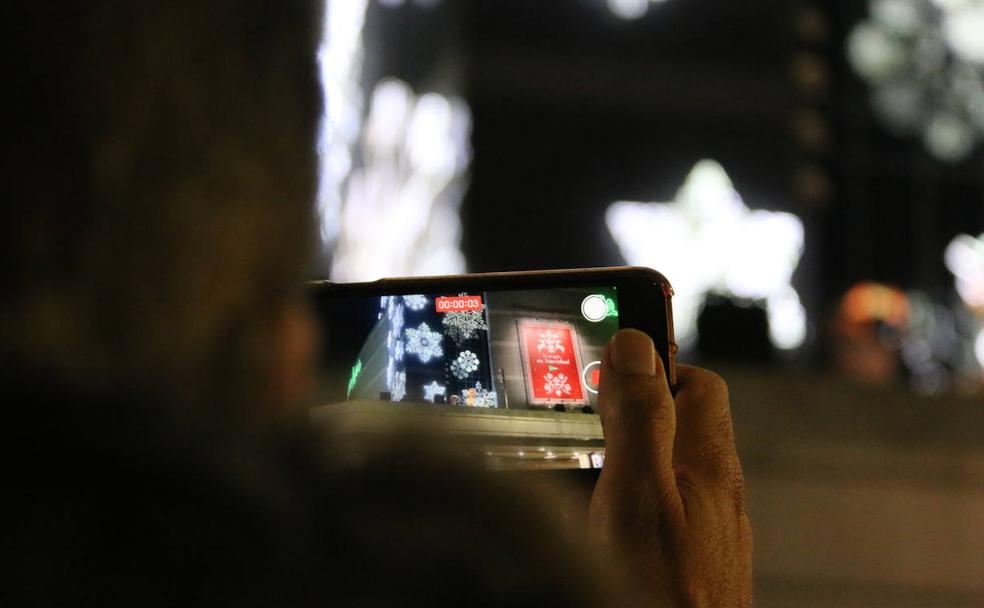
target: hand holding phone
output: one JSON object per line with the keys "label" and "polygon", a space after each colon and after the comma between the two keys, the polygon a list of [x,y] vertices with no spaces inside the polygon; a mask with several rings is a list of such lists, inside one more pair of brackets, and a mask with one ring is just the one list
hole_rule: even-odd
{"label": "hand holding phone", "polygon": [[607,459],[592,495],[589,517],[593,541],[628,558],[632,575],[654,605],[752,606],[752,531],[745,508],[745,487],[733,436],[727,387],[719,376],[706,370],[681,365],[677,395],[671,395],[649,338],[637,332],[619,331],[604,355],[600,413],[605,433]]}

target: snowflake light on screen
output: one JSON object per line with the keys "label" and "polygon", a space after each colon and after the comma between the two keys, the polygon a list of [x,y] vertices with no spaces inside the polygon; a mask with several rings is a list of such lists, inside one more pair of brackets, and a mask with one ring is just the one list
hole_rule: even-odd
{"label": "snowflake light on screen", "polygon": [[399,79],[383,79],[373,86],[366,112],[366,94],[361,85],[365,50],[363,32],[369,0],[327,0],[323,43],[318,55],[326,104],[318,144],[320,159],[319,207],[325,248],[332,252],[331,277],[341,281],[366,280],[387,276],[460,273],[466,268],[460,246],[461,225],[458,210],[466,185],[466,174],[471,156],[470,142],[471,114],[463,100],[431,92],[417,93]]}
{"label": "snowflake light on screen", "polygon": [[428,363],[431,359],[443,356],[443,350],[441,345],[443,337],[439,332],[432,331],[425,322],[421,322],[417,328],[408,328],[405,330],[406,344],[405,348],[406,352],[416,355],[422,363]]}
{"label": "snowflake light on screen", "polygon": [[424,400],[434,404],[437,396],[445,397],[447,392],[447,387],[438,383],[437,381],[433,381],[429,384],[423,386],[424,393]]}
{"label": "snowflake light on screen", "polygon": [[428,299],[423,295],[406,295],[402,297],[404,302],[410,310],[419,311],[423,309],[428,304]]}
{"label": "snowflake light on screen", "polygon": [[803,251],[804,232],[802,222],[793,214],[750,209],[746,207],[721,165],[711,160],[702,160],[695,165],[671,203],[615,202],[606,212],[607,225],[627,262],[657,269],[667,276],[674,288],[673,308],[677,339],[681,346],[689,346],[695,337],[697,315],[707,293],[719,293],[743,299],[763,300],[766,306],[771,342],[780,349],[794,349],[804,342],[807,331],[806,314],[790,281]]}
{"label": "snowflake light on screen", "polygon": [[479,360],[476,354],[469,350],[465,350],[460,353],[457,358],[452,363],[450,367],[451,372],[457,379],[464,379],[479,369]]}
{"label": "snowflake light on screen", "polygon": [[462,389],[461,400],[465,406],[494,408],[499,406],[496,391],[483,388],[481,382],[477,382],[474,388]]}
{"label": "snowflake light on screen", "polygon": [[445,313],[442,322],[447,333],[457,345],[461,345],[476,336],[477,332],[487,330],[488,328],[481,311],[452,311],[454,312]]}
{"label": "snowflake light on screen", "polygon": [[920,136],[929,152],[940,160],[955,162],[967,158],[984,135],[984,0],[870,0],[869,17],[856,25],[847,38],[847,55],[854,69],[872,88],[872,104],[880,119],[895,133],[905,136]]}

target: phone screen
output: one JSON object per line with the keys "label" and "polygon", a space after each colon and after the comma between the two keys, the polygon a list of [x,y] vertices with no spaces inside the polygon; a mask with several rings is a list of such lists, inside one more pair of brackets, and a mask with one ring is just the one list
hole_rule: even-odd
{"label": "phone screen", "polygon": [[426,404],[454,408],[533,410],[593,413],[596,409],[603,348],[619,327],[619,292],[614,285],[582,286],[532,289],[372,295],[332,294],[314,300],[325,331],[318,396],[319,404],[359,401]]}

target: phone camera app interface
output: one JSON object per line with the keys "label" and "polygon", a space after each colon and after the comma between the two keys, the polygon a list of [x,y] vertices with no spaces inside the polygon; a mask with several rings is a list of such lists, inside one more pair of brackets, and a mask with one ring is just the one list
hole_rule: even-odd
{"label": "phone camera app interface", "polygon": [[592,413],[596,410],[602,351],[619,326],[617,293],[614,287],[575,288],[440,294],[397,294],[372,298],[340,297],[321,305],[327,333],[319,401],[324,404],[345,401],[378,401],[474,408],[533,410]]}

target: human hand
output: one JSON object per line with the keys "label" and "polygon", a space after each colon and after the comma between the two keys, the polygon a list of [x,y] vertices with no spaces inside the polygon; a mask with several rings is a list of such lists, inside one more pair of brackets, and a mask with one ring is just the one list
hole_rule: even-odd
{"label": "human hand", "polygon": [[676,398],[671,395],[662,364],[650,338],[638,330],[621,330],[605,350],[599,393],[599,410],[606,443],[606,460],[591,500],[590,519],[592,539],[625,556],[644,592],[651,600],[673,606],[746,608],[752,604],[752,532],[746,512],[743,477],[733,438],[727,386],[717,374],[697,368],[679,365]]}

